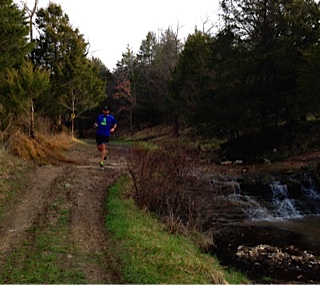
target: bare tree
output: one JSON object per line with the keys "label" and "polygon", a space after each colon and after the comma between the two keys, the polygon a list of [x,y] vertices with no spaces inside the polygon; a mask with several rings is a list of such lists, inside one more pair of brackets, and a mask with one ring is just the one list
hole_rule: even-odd
{"label": "bare tree", "polygon": [[[36,12],[38,4],[38,0],[35,0],[33,8],[31,9],[28,7],[26,2],[22,2],[24,9],[24,11],[28,14],[29,26],[29,32],[31,44],[34,41],[33,36],[33,18]],[[30,101],[30,134],[31,138],[35,138],[34,121],[34,106],[32,93],[30,91],[29,103]],[[31,59],[33,63],[33,50],[31,53]]]}

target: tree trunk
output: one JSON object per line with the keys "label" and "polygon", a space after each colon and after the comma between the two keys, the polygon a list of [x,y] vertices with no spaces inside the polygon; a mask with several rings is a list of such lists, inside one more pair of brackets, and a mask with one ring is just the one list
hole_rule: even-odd
{"label": "tree trunk", "polygon": [[30,136],[33,140],[35,137],[34,122],[34,109],[32,96],[30,96]]}

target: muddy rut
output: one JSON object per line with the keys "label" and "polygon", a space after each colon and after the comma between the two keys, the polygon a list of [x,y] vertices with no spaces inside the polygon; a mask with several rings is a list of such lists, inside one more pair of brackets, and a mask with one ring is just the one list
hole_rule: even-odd
{"label": "muddy rut", "polygon": [[[117,283],[122,282],[119,267],[119,261],[111,251],[113,245],[105,226],[105,204],[109,187],[122,175],[127,171],[126,162],[130,151],[125,147],[109,144],[109,155],[104,170],[99,167],[99,155],[92,140],[85,143],[75,144],[67,154],[74,163],[60,163],[56,165],[35,166],[30,171],[20,192],[21,192],[18,202],[6,213],[5,217],[0,223],[0,267],[4,265],[12,253],[17,250],[26,240],[33,243],[35,228],[41,231],[45,231],[51,226],[56,226],[64,213],[68,213],[67,224],[67,230],[63,237],[65,248],[71,249],[60,258],[65,269],[77,267],[85,274],[85,283]],[[42,281],[46,284],[47,279]]]}

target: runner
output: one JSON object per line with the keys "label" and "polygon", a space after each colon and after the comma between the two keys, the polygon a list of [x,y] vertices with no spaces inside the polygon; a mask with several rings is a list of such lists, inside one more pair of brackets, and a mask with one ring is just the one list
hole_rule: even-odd
{"label": "runner", "polygon": [[108,152],[107,153],[107,148],[106,146],[109,141],[110,134],[114,133],[114,132],[117,127],[117,122],[115,118],[111,115],[109,114],[110,110],[108,106],[104,106],[102,110],[102,114],[101,114],[97,117],[95,122],[93,126],[96,131],[96,137],[97,149],[99,150],[100,154],[101,161],[100,162],[100,167],[104,167],[104,160],[106,160]]}

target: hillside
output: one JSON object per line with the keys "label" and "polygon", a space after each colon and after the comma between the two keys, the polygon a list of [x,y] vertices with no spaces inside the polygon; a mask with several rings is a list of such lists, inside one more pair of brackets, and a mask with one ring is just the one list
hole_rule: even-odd
{"label": "hillside", "polygon": [[[125,146],[110,144],[108,163],[103,171],[98,165],[98,154],[93,140],[78,141],[65,153],[68,159],[55,164],[24,161],[8,155],[4,156],[5,162],[2,166],[1,177],[11,188],[19,192],[0,191],[0,213],[1,217],[0,224],[1,243],[0,274],[2,283],[43,283],[31,276],[24,276],[24,269],[34,266],[35,276],[38,270],[48,270],[46,284],[57,278],[65,283],[120,283],[125,282],[121,274],[119,258],[112,249],[114,245],[105,226],[105,202],[110,186],[127,171],[127,160],[132,159],[132,152]],[[237,179],[243,175],[243,170],[251,174],[258,173],[262,174],[277,171],[287,171],[298,170],[304,167],[316,166],[320,158],[320,153],[315,150],[269,163],[247,164],[232,164],[215,163],[219,149],[218,141],[202,140],[195,135],[190,141],[190,133],[177,139],[168,128],[156,128],[137,133],[129,141],[150,149],[160,144],[173,153],[180,148],[188,155],[181,158],[185,170],[192,170],[192,176],[200,178],[201,183],[207,183],[213,177],[225,177]],[[185,191],[198,201],[209,201],[205,186],[199,191],[204,184],[195,184],[196,188],[192,189],[193,181],[185,179],[188,186]],[[168,169],[169,163],[164,161],[163,165],[155,164]],[[223,207],[219,206],[213,210],[224,209],[230,206]],[[176,225],[170,224],[174,233]],[[203,247],[202,240],[198,237],[198,242]],[[36,259],[38,263],[29,265]],[[180,186],[185,184],[177,181]],[[55,261],[48,264],[48,260]]]}

